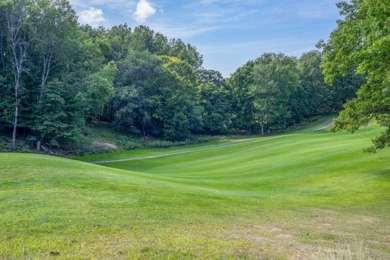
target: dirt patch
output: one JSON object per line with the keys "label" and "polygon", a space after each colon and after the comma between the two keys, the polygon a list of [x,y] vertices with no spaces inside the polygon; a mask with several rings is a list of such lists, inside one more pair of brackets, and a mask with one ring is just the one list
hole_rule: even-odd
{"label": "dirt patch", "polygon": [[98,141],[94,141],[96,142],[93,142],[93,146],[100,148],[106,149],[108,150],[112,149],[114,150],[118,148],[117,145],[110,143],[102,142]]}

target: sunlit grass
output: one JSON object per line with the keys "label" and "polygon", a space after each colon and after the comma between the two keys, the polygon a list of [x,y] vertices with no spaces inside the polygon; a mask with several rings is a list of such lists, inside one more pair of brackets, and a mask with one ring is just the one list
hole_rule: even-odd
{"label": "sunlit grass", "polygon": [[353,135],[345,133],[332,134],[325,130],[315,132],[297,133],[247,139],[241,142],[227,141],[225,143],[178,148],[142,150],[86,157],[81,159],[92,161],[169,154],[173,155],[151,159],[107,163],[98,165],[55,157],[27,154],[0,154],[0,258],[27,257],[40,258],[58,255],[63,258],[234,258],[313,258],[337,254],[340,245],[349,245],[358,240],[364,242],[364,255],[373,258],[389,258],[388,238],[390,207],[390,150],[384,150],[375,155],[362,152],[370,143],[370,139],[381,131],[375,127],[369,127]]}

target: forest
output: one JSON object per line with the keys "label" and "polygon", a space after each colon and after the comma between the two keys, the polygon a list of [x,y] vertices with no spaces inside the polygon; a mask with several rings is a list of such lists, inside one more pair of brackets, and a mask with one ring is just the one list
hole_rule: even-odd
{"label": "forest", "polygon": [[[196,47],[179,39],[171,39],[142,25],[132,29],[125,24],[107,28],[95,28],[79,24],[75,12],[67,0],[19,0],[0,2],[0,134],[9,138],[13,150],[20,139],[39,150],[43,146],[72,150],[81,136],[87,134],[88,126],[103,123],[113,129],[134,136],[176,141],[186,140],[194,135],[221,135],[234,133],[259,134],[270,134],[319,116],[342,111],[344,103],[349,102],[344,113],[335,125],[335,129],[342,128],[352,131],[374,119],[386,127],[389,123],[388,95],[379,95],[382,106],[373,108],[379,113],[367,112],[366,117],[358,108],[368,93],[364,89],[356,94],[359,88],[379,83],[388,87],[388,61],[384,49],[380,58],[383,66],[375,71],[380,71],[377,77],[370,77],[374,65],[367,63],[365,57],[356,55],[338,62],[337,46],[342,40],[334,31],[328,44],[321,40],[314,49],[296,57],[280,53],[265,53],[241,66],[229,78],[224,78],[220,72],[203,68],[202,54],[198,52]],[[339,26],[348,26],[356,21],[355,14],[364,11],[356,0],[356,4],[346,5],[340,4],[346,18]],[[390,145],[384,134],[377,142],[379,148]],[[378,30],[385,35],[388,30],[386,22]],[[350,34],[352,42],[362,34]],[[381,21],[386,21],[386,15],[379,16],[373,15]],[[383,43],[388,48],[388,33]],[[379,87],[377,94],[387,88]],[[358,64],[360,56],[363,66]]]}

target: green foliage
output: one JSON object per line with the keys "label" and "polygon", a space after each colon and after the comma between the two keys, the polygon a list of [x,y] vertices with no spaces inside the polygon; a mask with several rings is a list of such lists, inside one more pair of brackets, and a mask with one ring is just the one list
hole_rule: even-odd
{"label": "green foliage", "polygon": [[113,84],[117,71],[117,67],[115,62],[111,61],[103,67],[101,71],[93,74],[84,82],[85,86],[85,89],[82,93],[85,105],[84,109],[86,113],[89,117],[96,117],[102,113],[104,108],[109,101],[113,98],[115,90]]}
{"label": "green foliage", "polygon": [[196,81],[194,69],[187,63],[175,57],[165,56],[159,57],[147,51],[140,52],[136,51],[131,51],[126,59],[120,62],[118,68],[118,76],[116,80],[116,96],[113,103],[116,111],[115,118],[115,125],[121,129],[126,130],[132,133],[139,133],[145,136],[150,135],[156,137],[163,137],[170,140],[182,140],[189,136],[192,130],[198,125],[196,104],[193,100],[196,91],[195,88]]}
{"label": "green foliage", "polygon": [[291,94],[299,87],[299,73],[297,67],[297,62],[295,58],[286,56],[282,54],[265,54],[256,60],[252,73],[253,73],[253,83],[249,87],[249,91],[254,98],[253,107],[255,116],[254,117],[255,122],[262,126],[262,133],[264,133],[264,128],[284,128],[287,124],[287,122],[291,115],[289,104]]}
{"label": "green foliage", "polygon": [[300,86],[293,93],[291,100],[293,104],[292,113],[293,113],[292,117],[296,122],[300,122],[301,120],[315,116],[327,114],[333,112],[336,110],[333,105],[332,89],[325,83],[320,66],[322,59],[322,54],[318,51],[311,51],[303,54],[298,61],[298,65],[300,76]]}
{"label": "green foliage", "polygon": [[342,75],[346,75],[351,69],[355,69],[356,72],[365,76],[366,80],[357,93],[356,99],[347,102],[339,118],[335,123],[334,130],[342,129],[346,129],[352,132],[374,120],[387,128],[383,134],[374,140],[373,147],[369,150],[374,151],[378,148],[383,148],[390,145],[389,133],[390,125],[390,31],[389,17],[390,15],[390,6],[389,1],[371,0],[355,0],[350,3],[344,2],[339,3],[338,6],[341,10],[341,14],[345,16],[344,20],[338,22],[338,28],[332,32],[329,42],[325,45],[325,58],[322,66],[325,77],[328,83],[333,83],[336,77]]}
{"label": "green foliage", "polygon": [[233,102],[232,106],[233,112],[232,120],[235,127],[239,129],[244,129],[250,134],[252,130],[254,123],[254,111],[253,107],[254,97],[249,90],[249,86],[253,85],[253,75],[252,73],[254,65],[254,61],[251,61],[246,64],[240,68],[233,74],[229,80],[232,90]]}
{"label": "green foliage", "polygon": [[37,105],[41,106],[38,111],[42,112],[37,118],[32,129],[37,138],[50,146],[58,147],[63,145],[67,145],[71,142],[76,142],[80,137],[83,124],[83,118],[78,113],[81,106],[67,91],[64,83],[57,80],[52,80],[47,86],[44,91],[42,101]]}
{"label": "green foliage", "polygon": [[188,44],[185,44],[182,40],[178,39],[174,39],[169,42],[170,50],[169,55],[172,56],[177,57],[190,65],[194,68],[197,69],[201,68],[203,61],[202,55],[200,55],[195,47]]}
{"label": "green foliage", "polygon": [[124,59],[127,55],[128,54],[131,42],[131,28],[130,28],[126,25],[118,25],[120,26],[115,26],[110,29],[105,36],[105,39],[108,41],[110,49],[109,53],[106,54],[106,60],[110,60],[117,61]]}
{"label": "green foliage", "polygon": [[250,134],[252,129],[260,127],[263,134],[265,130],[285,128],[291,116],[291,109],[290,98],[299,86],[299,73],[296,59],[282,54],[267,53],[252,62],[249,62],[237,71],[230,80],[232,87],[235,104],[233,108],[236,114],[235,121],[236,126],[240,128],[244,126]]}
{"label": "green foliage", "polygon": [[6,126],[10,126],[12,124],[13,114],[13,107],[12,92],[11,83],[2,76],[0,76],[0,130],[4,130],[2,128]]}
{"label": "green foliage", "polygon": [[114,110],[116,111],[114,124],[120,129],[134,133],[136,132],[141,133],[145,136],[149,134],[156,135],[161,135],[162,130],[160,121],[155,114],[156,109],[155,105],[158,101],[158,93],[160,86],[158,79],[161,78],[162,72],[161,62],[158,57],[148,52],[137,52],[131,51],[127,57],[118,64],[118,75],[115,82],[116,88],[116,94],[113,102]]}
{"label": "green foliage", "polygon": [[173,116],[170,120],[169,119],[165,125],[164,136],[167,140],[185,140],[190,135],[189,126],[189,121],[187,117],[183,111],[178,111],[176,110],[173,115]]}
{"label": "green foliage", "polygon": [[[250,134],[254,131],[266,132],[282,129],[316,116],[338,111],[343,103],[354,97],[356,86],[362,82],[348,66],[353,62],[358,72],[373,75],[370,71],[378,63],[363,61],[363,56],[387,57],[387,35],[380,29],[387,24],[383,17],[376,20],[378,24],[363,23],[362,29],[352,20],[361,1],[355,1],[351,4],[342,4],[348,19],[340,23],[343,28],[360,35],[364,32],[373,31],[377,33],[365,43],[360,41],[361,46],[349,46],[348,52],[362,46],[366,54],[338,61],[339,66],[323,66],[328,80],[335,79],[335,87],[331,88],[326,85],[319,66],[323,54],[313,51],[305,54],[299,59],[281,54],[265,54],[241,67],[226,81],[218,71],[209,71],[202,68],[203,58],[194,46],[187,44],[180,39],[170,39],[144,25],[132,29],[126,25],[115,26],[109,29],[78,25],[76,14],[67,0],[18,0],[14,1],[2,1],[0,7],[0,52],[8,55],[0,55],[0,120],[3,131],[13,136],[13,145],[17,137],[48,146],[74,143],[76,128],[85,131],[87,126],[94,123],[103,122],[112,127],[133,135],[163,139],[172,142],[186,140],[195,134],[217,135],[245,131]],[[386,63],[382,62],[380,71],[374,78],[367,78],[368,90],[359,92],[362,99],[369,92],[376,92],[374,103],[384,96],[383,106],[366,108],[370,116],[374,117],[375,111],[387,111],[388,87],[384,87],[381,94],[371,87],[387,76]],[[373,9],[364,3],[362,22],[367,17],[376,16],[387,10],[382,3]],[[388,123],[386,112],[374,118],[383,125]],[[330,60],[338,60],[331,55],[332,44],[328,44],[325,56]],[[7,30],[7,19],[11,21],[16,30]],[[343,77],[334,74],[342,71],[347,74]],[[384,138],[378,138],[377,143],[383,143]],[[12,53],[12,47],[21,51]],[[74,129],[68,125],[75,121]],[[365,49],[362,43],[372,46]],[[351,42],[360,42],[351,37]],[[335,127],[342,124],[341,118]],[[357,26],[348,26],[349,22]],[[360,105],[355,109],[363,109]],[[12,36],[12,32],[19,32]]]}
{"label": "green foliage", "polygon": [[[77,148],[77,154],[89,154],[104,153],[109,151],[118,150],[116,151],[129,150],[151,148],[167,148],[209,142],[213,141],[216,142],[220,140],[220,137],[195,135],[190,137],[183,141],[172,141],[157,139],[149,137],[142,137],[141,139],[137,133],[132,134],[114,129],[109,125],[105,123],[100,123],[96,124],[90,124],[85,127],[83,136],[79,140],[79,146]],[[111,146],[102,146],[96,145],[96,142],[103,144],[108,144]]]}
{"label": "green foliage", "polygon": [[163,119],[164,131],[164,137],[168,140],[183,140],[190,136],[191,130],[195,131],[199,130],[202,125],[202,119],[199,113],[201,111],[196,102],[196,77],[194,69],[188,63],[177,58],[167,57],[163,57],[163,69],[165,76],[161,85],[162,89],[159,105],[160,104],[164,105],[158,109],[158,117]]}
{"label": "green foliage", "polygon": [[231,123],[232,104],[231,103],[232,99],[230,94],[228,85],[219,72],[210,70],[203,70],[198,73],[199,91],[199,96],[200,104],[203,109],[202,115],[203,121],[203,131],[212,134],[226,134],[229,130]]}

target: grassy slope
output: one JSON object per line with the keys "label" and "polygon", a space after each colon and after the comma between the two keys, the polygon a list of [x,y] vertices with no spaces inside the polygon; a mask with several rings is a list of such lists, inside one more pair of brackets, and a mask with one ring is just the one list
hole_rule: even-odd
{"label": "grassy slope", "polygon": [[82,158],[89,161],[171,153],[182,153],[161,158],[105,164],[116,169],[53,157],[21,154],[0,154],[0,258],[16,256],[48,257],[51,251],[60,253],[61,257],[185,257],[248,257],[317,258],[323,255],[331,257],[330,250],[340,254],[349,247],[355,256],[362,255],[377,258],[389,258],[390,150],[384,150],[375,155],[363,153],[361,149],[369,145],[371,137],[378,133],[379,129],[372,127],[352,135],[343,133],[333,134],[323,131],[230,141],[233,145],[195,146],[188,148],[158,149]]}

